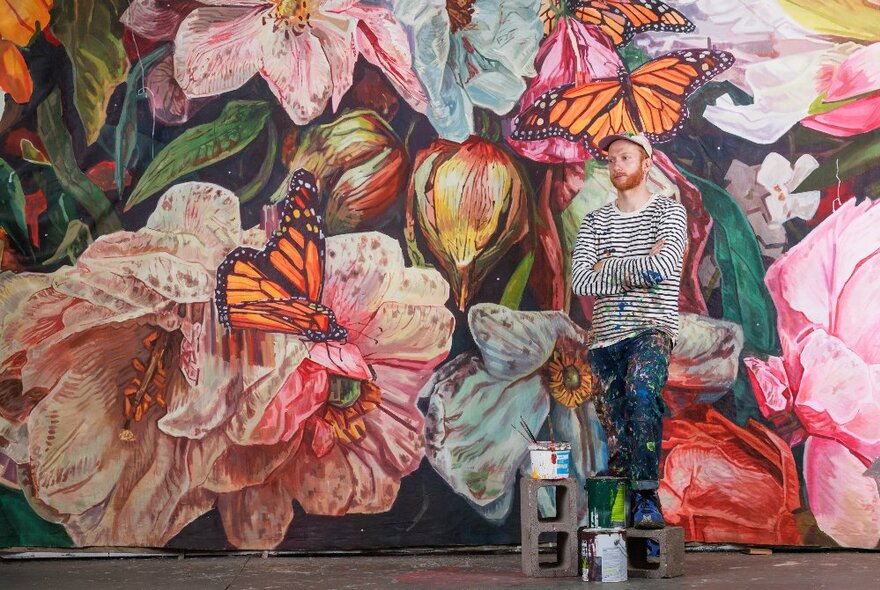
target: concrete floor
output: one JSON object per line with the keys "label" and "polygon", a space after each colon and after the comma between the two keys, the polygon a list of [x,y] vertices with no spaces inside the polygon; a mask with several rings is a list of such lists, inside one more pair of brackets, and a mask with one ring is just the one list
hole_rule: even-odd
{"label": "concrete floor", "polygon": [[[154,589],[169,590],[346,589],[394,588],[437,589],[481,589],[513,587],[541,589],[600,587],[596,584],[587,585],[576,578],[530,579],[522,576],[518,554],[486,555],[459,555],[305,557],[258,556],[188,557],[181,559],[164,557],[112,559],[0,559],[0,590],[125,590]],[[798,553],[775,553],[771,555],[747,555],[733,552],[687,553],[685,577],[666,580],[639,580],[607,585],[615,589],[682,589],[699,588],[705,590],[746,589],[803,590],[880,590],[880,553],[858,552]]]}

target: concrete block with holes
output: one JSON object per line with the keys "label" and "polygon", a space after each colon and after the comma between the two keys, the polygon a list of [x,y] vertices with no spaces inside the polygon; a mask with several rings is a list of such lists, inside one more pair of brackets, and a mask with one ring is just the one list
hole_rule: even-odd
{"label": "concrete block with holes", "polygon": [[[520,481],[521,515],[521,556],[522,570],[525,575],[533,577],[555,577],[576,576],[578,571],[577,516],[577,495],[580,491],[576,479],[548,480],[538,480],[523,476]],[[556,487],[556,515],[541,519],[538,508],[538,493],[540,488]],[[542,533],[554,533],[556,537],[556,561],[552,563],[541,563],[539,553],[539,538]]]}
{"label": "concrete block with holes", "polygon": [[[657,530],[643,530],[632,528],[627,529],[628,577],[633,578],[670,578],[684,575],[684,562],[685,544],[683,527],[668,527]],[[659,543],[659,563],[648,563],[646,540],[651,539]]]}

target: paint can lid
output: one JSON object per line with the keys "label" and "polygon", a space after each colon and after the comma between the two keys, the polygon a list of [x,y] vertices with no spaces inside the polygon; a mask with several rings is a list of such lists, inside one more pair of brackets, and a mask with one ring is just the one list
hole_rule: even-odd
{"label": "paint can lid", "polygon": [[626,529],[623,527],[612,527],[608,528],[594,527],[580,527],[578,530],[579,532],[592,533],[596,534],[601,533],[625,533]]}
{"label": "paint can lid", "polygon": [[553,452],[566,451],[571,451],[571,443],[558,441],[554,442],[548,441],[539,441],[536,443],[531,443],[527,446],[530,451],[536,450],[555,451]]}
{"label": "paint can lid", "polygon": [[628,479],[623,477],[611,476],[595,476],[593,477],[587,477],[583,486],[585,490],[589,489],[591,482],[595,485],[600,485],[603,483],[612,483],[610,484],[619,483],[623,483],[628,486]]}

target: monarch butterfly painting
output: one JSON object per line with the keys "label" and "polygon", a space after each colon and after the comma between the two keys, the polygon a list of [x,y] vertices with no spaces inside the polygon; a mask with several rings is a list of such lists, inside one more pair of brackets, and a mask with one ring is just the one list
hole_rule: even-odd
{"label": "monarch butterfly painting", "polygon": [[571,141],[585,141],[587,147],[595,157],[601,157],[598,142],[606,136],[619,133],[644,133],[653,143],[666,141],[676,134],[688,117],[687,98],[707,81],[733,64],[734,58],[730,53],[716,50],[682,50],[669,53],[644,64],[631,73],[621,67],[615,78],[599,78],[583,84],[567,84],[552,89],[539,97],[515,119],[512,138],[522,140],[538,140],[550,137],[563,137]]}
{"label": "monarch butterfly painting", "polygon": [[300,335],[317,342],[345,339],[348,330],[338,325],[333,310],[321,304],[324,277],[325,253],[324,223],[321,215],[316,211],[317,197],[316,181],[313,175],[300,168],[291,177],[282,210],[280,226],[262,251],[240,246],[230,252],[218,267],[216,274],[215,302],[221,323],[228,329],[251,329]]}
{"label": "monarch butterfly painting", "polygon": [[685,33],[695,31],[695,25],[677,10],[658,0],[542,0],[541,17],[544,23],[545,34],[550,34],[560,14],[570,14],[584,23],[597,26],[608,35],[615,46],[626,45],[636,34],[647,31],[655,31]]}

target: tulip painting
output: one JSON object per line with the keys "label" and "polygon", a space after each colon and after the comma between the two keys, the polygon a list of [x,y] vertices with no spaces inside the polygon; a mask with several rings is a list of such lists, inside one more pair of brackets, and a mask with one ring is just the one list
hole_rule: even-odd
{"label": "tulip painting", "polygon": [[666,424],[663,443],[665,454],[660,494],[665,516],[671,524],[684,527],[688,538],[701,541],[716,542],[720,540],[749,544],[798,545],[799,535],[793,513],[800,505],[799,484],[793,455],[784,441],[760,424],[751,422],[742,428],[710,409],[703,420],[676,419]]}
{"label": "tulip painting", "polygon": [[410,189],[416,204],[418,222],[426,241],[448,274],[457,305],[463,311],[479,289],[488,274],[510,247],[522,238],[528,228],[526,187],[519,170],[507,151],[480,138],[473,137],[461,144],[438,139],[416,157]]}
{"label": "tulip painting", "polygon": [[[880,397],[877,392],[880,219],[880,4],[873,0],[716,0],[601,2],[538,0],[0,0],[0,549],[107,547],[168,550],[355,551],[520,544],[519,483],[532,472],[527,441],[514,428],[524,423],[539,437],[571,442],[575,488],[608,466],[608,444],[595,408],[601,389],[589,361],[593,299],[571,293],[571,255],[584,217],[618,197],[596,141],[610,129],[644,130],[656,139],[646,184],[653,194],[680,202],[688,215],[678,303],[680,336],[672,350],[664,399],[660,498],[665,517],[693,543],[880,549]],[[543,514],[556,509],[550,494],[538,497]],[[584,520],[586,499],[579,493],[576,512]]]}
{"label": "tulip painting", "polygon": [[[544,43],[535,59],[539,73],[531,82],[523,94],[520,103],[520,112],[546,92],[563,84],[588,82],[592,79],[617,76],[617,69],[623,65],[611,42],[598,28],[587,25],[572,17],[561,17]],[[509,142],[514,149],[525,157],[534,160],[548,162],[583,161],[591,157],[585,145],[556,137],[549,137],[539,141],[525,141],[509,138]]]}
{"label": "tulip painting", "polygon": [[286,157],[290,170],[302,168],[314,171],[320,179],[326,202],[327,231],[331,234],[341,233],[371,225],[381,225],[403,192],[408,173],[408,157],[399,139],[386,121],[374,112],[364,110],[348,113],[325,125],[315,126],[303,133],[294,133],[295,144]]}

